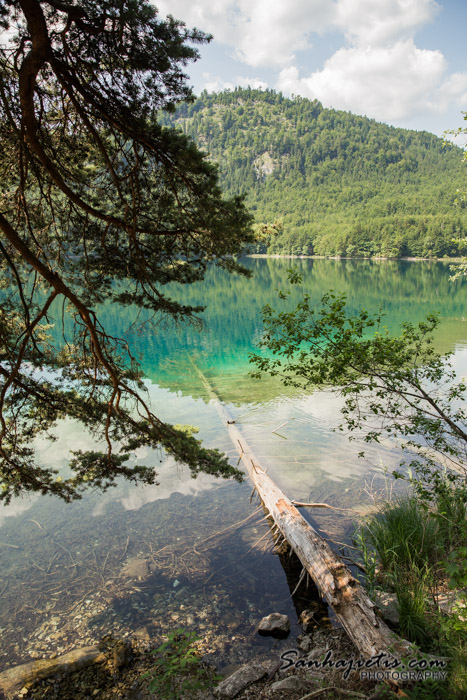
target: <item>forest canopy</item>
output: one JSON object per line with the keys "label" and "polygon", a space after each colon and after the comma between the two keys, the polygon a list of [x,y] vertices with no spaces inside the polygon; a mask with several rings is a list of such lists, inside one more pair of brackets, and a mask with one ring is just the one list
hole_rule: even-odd
{"label": "forest canopy", "polygon": [[[66,499],[77,497],[84,486],[108,487],[119,475],[152,483],[157,478],[152,468],[127,463],[130,455],[140,446],[162,447],[190,466],[193,475],[202,470],[215,474],[240,476],[220,453],[204,449],[190,432],[174,428],[158,418],[144,398],[143,374],[123,338],[112,337],[100,323],[95,307],[106,298],[121,306],[135,304],[146,311],[148,332],[164,314],[179,320],[194,320],[203,307],[181,304],[163,292],[168,282],[186,284],[201,279],[212,260],[231,271],[245,272],[234,258],[251,239],[250,216],[239,197],[224,198],[218,185],[217,170],[188,138],[157,121],[161,110],[172,110],[179,101],[193,99],[182,68],[199,55],[194,45],[208,42],[209,36],[169,17],[162,21],[148,0],[79,0],[3,0],[0,4],[1,23],[10,38],[0,49],[0,175],[1,179],[0,308],[0,498],[7,500],[24,490],[56,494]],[[103,451],[73,452],[70,477],[62,479],[51,469],[37,464],[33,443],[37,434],[49,434],[58,420],[66,416],[80,421],[104,446]],[[51,325],[60,326],[64,317],[72,318],[72,333],[64,331],[61,346],[52,343],[48,331]]]}
{"label": "forest canopy", "polygon": [[254,213],[260,236],[251,251],[259,253],[361,257],[431,257],[456,256],[462,252],[457,241],[466,237],[467,225],[465,201],[459,201],[455,207],[456,191],[465,179],[465,166],[462,162],[462,150],[429,133],[396,128],[351,113],[324,108],[319,101],[298,97],[291,99],[273,91],[235,88],[235,90],[209,94],[205,92],[193,103],[180,105],[175,113],[163,115],[163,124],[175,126],[192,137],[220,166],[221,184],[229,194],[247,193],[246,202]]}

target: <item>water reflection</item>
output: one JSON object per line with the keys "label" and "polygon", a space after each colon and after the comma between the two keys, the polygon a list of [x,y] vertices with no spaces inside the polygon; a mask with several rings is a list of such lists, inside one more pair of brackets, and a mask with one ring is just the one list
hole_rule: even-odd
{"label": "water reflection", "polygon": [[[193,481],[185,468],[156,451],[142,451],[134,458],[156,467],[161,486],[137,487],[122,482],[105,494],[87,493],[81,501],[67,505],[44,496],[17,500],[0,511],[0,626],[2,633],[0,665],[4,666],[98,640],[106,632],[127,636],[136,632],[157,640],[164,631],[173,626],[190,626],[206,638],[206,651],[227,663],[246,661],[252,649],[269,648],[272,642],[253,635],[257,620],[274,610],[292,615],[293,632],[299,632],[287,582],[261,513],[244,523],[257,507],[249,502],[251,486],[223,482],[201,474]],[[331,431],[339,422],[339,401],[326,392],[305,394],[283,388],[276,379],[250,380],[247,353],[261,333],[259,310],[266,303],[274,303],[275,288],[284,287],[289,260],[247,260],[255,274],[251,281],[211,269],[205,283],[182,288],[186,304],[208,303],[203,334],[187,327],[143,335],[129,334],[130,342],[140,351],[148,377],[148,391],[155,413],[165,421],[197,425],[204,444],[224,450],[236,465],[237,455],[193,366],[194,359],[229,408],[258,457],[291,499],[324,501],[344,508],[366,510],[387,486],[382,467],[393,468],[400,457],[389,443],[367,449],[367,461],[357,458],[360,446],[349,445],[345,436]],[[462,286],[449,284],[447,265],[435,263],[300,260],[292,262],[304,274],[304,289],[317,301],[328,287],[347,293],[351,311],[363,306],[374,312],[382,305],[393,331],[406,319],[417,321],[433,310],[439,310],[443,319],[437,341],[439,350],[455,350],[453,364],[461,377],[467,373],[467,324],[461,320],[466,311]],[[91,447],[93,439],[69,419],[57,426],[57,441],[39,440],[36,446],[40,462],[65,470],[70,449]],[[348,535],[353,515],[314,512],[306,516],[338,542]],[[113,334],[124,334],[134,319],[134,310],[119,311],[107,305],[102,310],[104,323]],[[291,302],[297,301],[300,290],[294,289]]]}
{"label": "water reflection", "polygon": [[[254,273],[251,279],[231,275],[218,268],[209,268],[204,282],[188,285],[162,287],[162,291],[178,301],[195,306],[205,304],[202,333],[189,324],[158,326],[152,330],[144,326],[139,334],[135,322],[145,320],[135,307],[120,308],[104,303],[98,311],[105,327],[115,336],[126,336],[136,356],[140,356],[145,373],[155,383],[188,396],[204,396],[200,383],[189,362],[193,358],[203,370],[219,380],[223,400],[241,403],[250,400],[253,394],[260,402],[285,393],[280,383],[271,381],[251,382],[247,375],[251,368],[248,362],[248,354],[262,334],[261,309],[266,303],[278,308],[277,289],[288,289],[291,294],[288,304],[295,305],[305,291],[317,305],[324,293],[330,289],[346,294],[350,313],[354,313],[363,307],[372,312],[383,311],[390,332],[397,332],[405,321],[419,322],[430,313],[440,312],[441,324],[436,339],[436,348],[445,353],[467,343],[467,323],[461,320],[467,317],[463,281],[449,282],[449,263],[427,262],[352,260],[260,259],[252,258],[243,262]],[[303,286],[290,286],[287,281],[287,271],[293,265],[303,276]],[[61,314],[58,305],[55,332],[58,343],[61,337]]]}

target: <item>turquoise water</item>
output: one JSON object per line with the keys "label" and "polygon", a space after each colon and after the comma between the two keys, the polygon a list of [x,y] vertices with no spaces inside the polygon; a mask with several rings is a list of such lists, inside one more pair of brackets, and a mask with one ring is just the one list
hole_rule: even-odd
{"label": "turquoise water", "polygon": [[[363,307],[373,312],[383,309],[388,328],[395,332],[407,319],[415,322],[424,318],[429,312],[438,311],[443,321],[438,338],[439,349],[450,350],[458,343],[464,343],[467,336],[467,322],[461,321],[466,316],[465,293],[461,282],[450,282],[448,265],[440,262],[376,261],[355,260],[261,259],[245,259],[243,264],[254,273],[251,279],[230,275],[217,268],[211,268],[202,284],[164,288],[177,300],[192,305],[207,305],[202,317],[204,325],[201,334],[188,325],[154,333],[126,334],[134,350],[140,353],[144,370],[153,382],[188,393],[194,388],[180,381],[179,363],[187,353],[216,375],[241,375],[248,372],[248,354],[261,334],[261,308],[268,303],[278,308],[276,289],[289,290],[291,306],[305,291],[317,304],[324,292],[330,289],[346,294],[349,311],[354,312]],[[101,311],[104,322],[115,333],[124,335],[136,316],[136,310],[121,310],[105,305]],[[303,275],[302,287],[288,285],[287,270],[292,266]],[[232,386],[224,398],[228,401],[232,390],[234,398],[239,388]]]}
{"label": "turquoise water", "polygon": [[[160,486],[136,487],[122,483],[105,494],[89,493],[81,501],[68,505],[41,496],[18,500],[0,511],[0,667],[71,649],[74,645],[95,642],[108,631],[120,636],[135,634],[158,641],[166,630],[178,625],[193,628],[203,637],[203,651],[222,666],[281,643],[258,638],[253,628],[259,619],[275,609],[290,615],[297,634],[296,614],[283,568],[276,554],[257,502],[250,503],[250,485],[219,481],[203,475],[192,481],[184,468],[155,452],[141,450],[136,459],[153,464],[159,474]],[[204,283],[170,290],[174,297],[190,304],[206,303],[202,331],[190,326],[131,329],[137,311],[104,305],[100,310],[102,323],[114,334],[124,335],[141,358],[155,414],[167,421],[197,425],[205,445],[225,450],[236,464],[237,456],[192,363],[200,367],[232,413],[255,453],[291,499],[321,501],[365,512],[380,495],[393,487],[381,474],[397,464],[398,453],[391,444],[369,448],[365,461],[357,458],[360,446],[349,445],[345,437],[331,431],[339,423],[339,402],[327,392],[299,393],[284,389],[275,379],[252,380],[249,376],[248,354],[262,334],[260,311],[264,304],[276,305],[276,288],[287,288],[287,269],[293,265],[303,274],[303,289],[317,302],[328,288],[347,294],[349,310],[383,308],[388,327],[395,332],[406,319],[415,322],[436,310],[442,319],[435,343],[441,352],[454,351],[453,362],[460,377],[467,375],[467,333],[465,285],[450,283],[447,263],[379,261],[248,259],[244,264],[254,272],[252,279],[230,276],[218,269],[210,270]],[[93,440],[70,420],[57,427],[58,442],[38,441],[36,447],[40,461],[65,466],[69,449],[86,448]],[[313,522],[337,542],[348,536],[354,516],[312,512]],[[298,300],[299,288],[293,287],[290,303]]]}

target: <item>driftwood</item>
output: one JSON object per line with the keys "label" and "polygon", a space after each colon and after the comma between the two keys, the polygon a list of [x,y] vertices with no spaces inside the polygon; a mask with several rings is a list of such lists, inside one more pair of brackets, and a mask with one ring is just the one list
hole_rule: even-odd
{"label": "driftwood", "polygon": [[287,541],[316,585],[322,597],[334,611],[349,637],[364,657],[370,658],[382,652],[390,656],[405,657],[417,653],[415,648],[393,632],[375,612],[375,606],[362,587],[339,557],[327,543],[301,515],[297,509],[261,466],[232,417],[222,403],[203,373],[195,366],[197,372],[216,408],[265,507]]}
{"label": "driftwood", "polygon": [[70,673],[91,665],[106,663],[107,659],[106,655],[96,646],[89,646],[80,648],[53,659],[41,659],[8,669],[0,673],[0,697],[5,697],[9,699],[18,698],[22,687],[28,688],[43,679],[59,673]]}

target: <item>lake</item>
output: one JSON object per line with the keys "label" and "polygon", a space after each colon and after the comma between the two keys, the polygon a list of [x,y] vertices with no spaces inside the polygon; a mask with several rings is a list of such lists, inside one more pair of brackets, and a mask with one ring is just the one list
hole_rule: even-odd
{"label": "lake", "polygon": [[[141,449],[136,459],[156,466],[160,486],[137,487],[122,483],[104,494],[90,493],[71,505],[41,496],[18,499],[0,510],[0,668],[98,641],[105,633],[157,640],[169,629],[188,627],[203,637],[203,652],[222,668],[275,648],[290,648],[291,642],[259,638],[254,627],[263,616],[277,610],[292,617],[292,634],[298,634],[297,615],[307,593],[301,590],[291,599],[296,573],[273,544],[257,498],[251,499],[251,485],[216,480],[203,474],[193,481],[185,469],[160,453]],[[261,336],[261,307],[267,303],[277,307],[276,289],[287,289],[287,269],[293,265],[304,277],[303,289],[317,302],[327,289],[346,293],[350,310],[384,311],[389,329],[395,333],[405,320],[415,322],[438,310],[441,320],[435,344],[441,352],[454,352],[453,363],[459,376],[467,375],[467,322],[465,284],[449,282],[449,264],[436,262],[255,259],[244,260],[253,273],[252,280],[230,275],[216,268],[209,270],[204,283],[171,290],[174,297],[188,304],[207,304],[202,331],[186,324],[177,328],[162,324],[156,331],[130,329],[137,311],[102,305],[101,320],[111,333],[125,335],[140,358],[148,379],[147,387],[156,415],[169,422],[196,425],[206,446],[222,449],[237,463],[236,453],[195,369],[201,369],[232,414],[259,459],[291,499],[320,501],[364,513],[394,486],[384,472],[397,466],[399,455],[391,444],[368,448],[365,459],[357,459],[361,448],[331,430],[339,424],[339,401],[327,392],[304,393],[284,388],[274,379],[252,380],[247,356]],[[58,428],[59,441],[38,440],[36,447],[40,462],[64,467],[70,447],[83,450],[93,442],[73,421],[64,421]],[[355,516],[349,512],[314,512],[305,516],[336,544],[349,542]],[[325,609],[319,609],[320,624],[332,624]],[[297,300],[301,290],[293,287],[290,302]]]}

